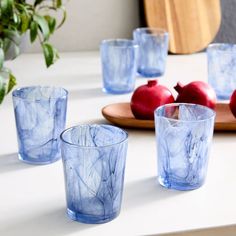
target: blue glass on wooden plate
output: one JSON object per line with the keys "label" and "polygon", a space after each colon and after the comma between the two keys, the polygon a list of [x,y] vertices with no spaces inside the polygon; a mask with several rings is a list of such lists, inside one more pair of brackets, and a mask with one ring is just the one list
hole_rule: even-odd
{"label": "blue glass on wooden plate", "polygon": [[175,103],[177,104],[168,104],[160,107],[155,110],[155,124],[157,148],[158,170],[158,180],[161,185],[168,188],[180,190],[189,190],[196,189],[203,185],[206,177],[207,171],[210,148],[212,140],[214,126],[215,112],[211,109],[204,106],[193,104]]}
{"label": "blue glass on wooden plate", "polygon": [[213,87],[216,93],[218,100],[229,100],[232,93],[236,88],[236,44],[214,43],[216,44],[210,44],[207,49],[208,67],[208,80],[209,84]]}
{"label": "blue glass on wooden plate", "polygon": [[169,39],[168,34],[165,30],[157,28],[138,28],[133,31],[133,36],[134,40],[139,46],[138,72],[141,76],[146,77],[158,77],[163,75],[165,71],[167,55],[168,53],[168,45]]}
{"label": "blue glass on wooden plate", "polygon": [[19,150],[19,159],[27,163],[34,164],[48,164],[56,161],[61,158],[60,149],[60,133],[64,130],[65,126],[67,106],[67,97],[68,93],[64,88],[49,87],[33,86],[31,87],[25,87],[14,90],[12,94],[15,116]]}
{"label": "blue glass on wooden plate", "polygon": [[134,90],[136,77],[138,52],[138,46],[132,40],[124,39],[112,39],[110,40],[106,40],[102,41],[100,48],[102,68],[103,80],[103,91],[108,93],[115,94],[122,94],[131,92]]}
{"label": "blue glass on wooden plate", "polygon": [[94,125],[81,125],[70,128],[66,130],[61,134],[62,148],[62,157],[64,169],[65,182],[67,205],[67,214],[71,219],[85,223],[97,224],[98,223],[104,223],[110,221],[119,215],[122,199],[126,157],[128,142],[128,136],[126,132],[121,129],[114,126],[106,125]]}

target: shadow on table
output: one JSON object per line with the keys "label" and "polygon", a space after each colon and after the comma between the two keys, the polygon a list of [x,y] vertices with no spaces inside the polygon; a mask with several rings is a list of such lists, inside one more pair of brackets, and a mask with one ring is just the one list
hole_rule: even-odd
{"label": "shadow on table", "polygon": [[124,190],[123,209],[136,208],[134,207],[144,206],[153,202],[156,202],[161,201],[168,198],[177,196],[186,193],[183,191],[178,191],[164,188],[157,182],[157,178],[155,177],[149,177],[151,178],[142,179],[135,181],[129,182],[125,184]]}
{"label": "shadow on table", "polygon": [[220,139],[220,142],[225,143],[227,143],[229,138],[230,139],[233,141],[235,141],[231,139],[234,138],[235,138],[236,134],[236,132],[232,130],[233,131],[214,131],[213,140],[216,140]]}
{"label": "shadow on table", "polygon": [[16,153],[10,153],[12,154],[8,154],[0,155],[0,173],[3,173],[12,171],[23,170],[23,169],[35,167],[37,165],[33,165],[27,164],[23,162],[18,159],[18,154]]}
{"label": "shadow on table", "polygon": [[70,220],[66,215],[64,207],[57,209],[42,213],[41,215],[37,215],[29,216],[27,218],[22,215],[22,217],[18,219],[14,219],[11,225],[0,225],[0,235],[9,236],[15,235],[34,236],[55,236],[68,235],[73,233],[80,232],[93,227],[98,227],[99,225],[84,224]]}

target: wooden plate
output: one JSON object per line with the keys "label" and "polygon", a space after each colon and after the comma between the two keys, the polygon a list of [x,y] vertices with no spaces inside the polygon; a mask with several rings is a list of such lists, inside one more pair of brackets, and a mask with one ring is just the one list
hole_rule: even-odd
{"label": "wooden plate", "polygon": [[[133,128],[150,129],[154,129],[154,121],[152,120],[143,120],[135,119],[130,108],[130,103],[114,103],[116,104],[111,104],[106,106],[102,109],[102,113],[105,118],[112,123],[119,126],[124,127]],[[229,108],[228,104],[220,103],[219,102],[216,106],[216,111],[215,130],[218,131],[236,131],[236,120],[229,109]]]}

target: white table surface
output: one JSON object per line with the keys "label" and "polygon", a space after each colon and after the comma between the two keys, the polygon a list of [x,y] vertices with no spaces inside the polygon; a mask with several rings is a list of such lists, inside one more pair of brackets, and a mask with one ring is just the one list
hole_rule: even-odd
{"label": "white table surface", "polygon": [[[156,151],[154,131],[134,130],[128,130],[129,136],[129,146],[126,167],[124,193],[121,213],[118,218],[108,223],[99,225],[87,225],[72,221],[66,217],[65,212],[66,208],[62,165],[61,161],[49,165],[39,166],[29,165],[18,161],[16,132],[11,97],[9,95],[0,107],[0,236],[7,236],[40,236],[109,235],[141,235],[154,234],[226,225],[236,223],[236,133],[218,133],[214,135],[206,184],[198,190],[184,192],[165,189],[156,182]],[[65,87],[69,92],[67,120],[67,127],[81,123],[107,123],[101,114],[101,108],[108,104],[116,102],[126,102],[130,100],[131,94],[125,95],[108,95],[103,93],[101,89],[102,85],[99,52],[61,53],[61,59],[50,69],[45,68],[42,55],[22,55],[14,61],[6,63],[14,72],[18,80],[18,87],[33,85],[53,85]],[[192,80],[207,80],[207,70],[206,57],[204,53],[187,56],[168,56],[167,69],[165,76],[158,81],[172,88],[178,80],[185,83]],[[145,83],[146,79],[138,78],[137,85]]]}

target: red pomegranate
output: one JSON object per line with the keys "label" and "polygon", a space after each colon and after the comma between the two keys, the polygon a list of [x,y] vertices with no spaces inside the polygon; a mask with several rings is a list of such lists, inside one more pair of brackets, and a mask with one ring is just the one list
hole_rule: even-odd
{"label": "red pomegranate", "polygon": [[203,105],[213,109],[215,108],[216,100],[216,96],[215,92],[211,86],[207,83],[202,81],[195,81],[185,85],[184,85],[179,82],[177,84],[174,88],[178,93],[178,95],[176,99],[176,102],[181,103],[190,103]]}
{"label": "red pomegranate", "polygon": [[134,92],[131,99],[131,109],[136,119],[146,119],[150,120],[154,119],[154,110],[158,107],[165,104],[174,102],[174,98],[172,94],[168,88],[162,85],[159,85],[157,81],[155,80],[149,80],[148,83],[137,88]]}

